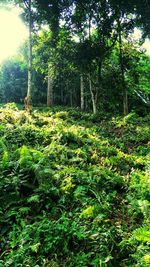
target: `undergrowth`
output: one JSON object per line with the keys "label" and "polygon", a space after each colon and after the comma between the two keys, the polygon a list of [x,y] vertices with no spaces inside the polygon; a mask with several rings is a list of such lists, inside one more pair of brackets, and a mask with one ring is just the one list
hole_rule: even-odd
{"label": "undergrowth", "polygon": [[123,118],[116,117],[109,119],[99,115],[95,116],[72,109],[67,110],[51,109],[37,109],[33,111],[31,116],[22,110],[18,110],[13,103],[0,108],[0,240],[0,267],[59,267],[63,266],[72,267],[116,267],[131,266],[142,267],[150,266],[150,209],[149,144],[149,117],[139,117],[134,112]]}

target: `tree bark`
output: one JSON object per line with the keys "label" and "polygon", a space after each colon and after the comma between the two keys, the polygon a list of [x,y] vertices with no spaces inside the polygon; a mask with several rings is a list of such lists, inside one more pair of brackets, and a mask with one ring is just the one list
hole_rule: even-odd
{"label": "tree bark", "polygon": [[29,18],[29,40],[28,57],[28,81],[27,98],[27,105],[26,109],[29,111],[31,111],[32,107],[32,23],[31,6],[31,1],[33,0],[29,0],[28,10]]}
{"label": "tree bark", "polygon": [[64,94],[62,86],[60,91],[61,95],[61,105],[65,104],[64,103]]}
{"label": "tree bark", "polygon": [[125,77],[124,66],[123,58],[122,43],[121,25],[119,19],[118,21],[118,25],[119,41],[119,45],[120,61],[121,75],[122,85],[123,101],[123,113],[125,117],[128,113],[128,96],[127,89],[125,81]]}
{"label": "tree bark", "polygon": [[84,101],[84,85],[83,74],[81,74],[80,77],[80,87],[81,101],[81,109],[83,112],[85,104]]}
{"label": "tree bark", "polygon": [[89,75],[89,84],[91,96],[93,110],[93,114],[96,114],[97,112],[97,96],[98,95],[94,94],[92,86],[91,75]]}
{"label": "tree bark", "polygon": [[73,107],[73,94],[71,90],[70,93],[70,106]]}
{"label": "tree bark", "polygon": [[47,94],[47,105],[48,107],[53,106],[53,78],[52,78],[50,66],[48,66],[48,79]]}

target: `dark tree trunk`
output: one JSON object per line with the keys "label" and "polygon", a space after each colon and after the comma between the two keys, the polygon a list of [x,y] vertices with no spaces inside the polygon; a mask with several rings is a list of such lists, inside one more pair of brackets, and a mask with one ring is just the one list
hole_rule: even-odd
{"label": "dark tree trunk", "polygon": [[119,19],[118,21],[118,25],[119,41],[119,48],[120,60],[121,76],[122,87],[123,99],[123,113],[125,117],[128,113],[128,96],[126,84],[125,80],[125,76],[124,65],[123,58],[122,43],[121,25]]}

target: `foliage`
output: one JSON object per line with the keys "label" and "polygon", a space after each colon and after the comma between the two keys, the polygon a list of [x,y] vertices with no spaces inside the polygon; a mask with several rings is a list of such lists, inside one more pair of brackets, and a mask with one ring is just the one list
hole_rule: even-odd
{"label": "foliage", "polygon": [[[141,49],[142,39],[140,43],[134,41],[131,34],[136,27],[142,27],[143,38],[149,35],[149,21],[147,15],[149,11],[149,6],[147,1],[121,1],[116,0],[94,1],[85,0],[79,1],[55,1],[49,0],[43,3],[41,0],[32,0],[33,40],[33,103],[38,106],[42,103],[46,103],[47,84],[51,79],[51,98],[48,102],[52,104],[75,107],[80,107],[82,102],[85,111],[102,112],[117,113],[122,114],[123,92],[126,91],[128,98],[128,108],[129,112],[138,111],[141,115],[146,113],[150,105],[149,94],[149,57]],[[19,57],[5,61],[0,70],[0,99],[1,103],[12,102],[22,103],[27,90],[27,41],[20,50]],[[23,8],[23,16],[26,22],[28,19],[28,1],[13,0]],[[81,87],[81,76],[84,79]],[[121,44],[119,44],[119,35],[121,39]]]}
{"label": "foliage", "polygon": [[148,116],[143,118],[134,113],[130,114],[126,118],[117,117],[109,120],[99,116],[93,118],[91,114],[83,113],[73,109],[62,110],[58,108],[48,109],[35,109],[30,116],[26,111],[19,110],[15,104],[9,104],[0,108],[0,227],[0,235],[1,239],[0,250],[0,266],[7,266],[71,266],[123,266],[149,266],[149,222],[150,214],[148,166],[149,157],[148,148]]}
{"label": "foliage", "polygon": [[26,83],[27,77],[27,68],[20,59],[12,59],[11,60],[7,60],[2,66],[0,70],[1,74],[0,85],[0,89],[3,93],[1,97],[0,101],[4,103],[10,102],[14,102],[13,101],[18,103],[22,102],[23,97],[24,98],[26,91],[27,81]]}

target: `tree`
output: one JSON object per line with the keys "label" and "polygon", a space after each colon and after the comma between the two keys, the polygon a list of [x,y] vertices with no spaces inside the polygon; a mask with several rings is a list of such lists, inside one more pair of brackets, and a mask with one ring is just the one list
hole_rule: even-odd
{"label": "tree", "polygon": [[32,12],[31,8],[32,0],[28,0],[28,1],[25,0],[24,2],[26,7],[28,11],[28,16],[29,32],[29,40],[28,57],[28,82],[27,95],[25,100],[26,104],[25,107],[29,113],[32,109]]}
{"label": "tree", "polygon": [[[29,47],[29,59],[28,84],[27,99],[29,99],[29,106],[31,106],[31,99],[33,98],[32,77],[32,40],[33,36],[32,31],[38,29],[35,33],[33,48],[33,54],[34,68],[38,73],[33,72],[34,79],[40,77],[44,78],[41,82],[44,93],[46,81],[47,81],[47,106],[53,105],[53,102],[65,105],[80,106],[82,110],[89,105],[89,110],[92,107],[94,113],[109,106],[113,107],[111,99],[116,104],[115,97],[118,101],[118,105],[120,109],[121,97],[122,93],[123,112],[125,116],[128,112],[128,106],[130,107],[130,103],[128,104],[128,97],[130,102],[132,93],[130,91],[129,84],[134,84],[134,77],[137,77],[138,71],[132,72],[132,64],[129,64],[130,60],[126,54],[128,48],[124,41],[126,39],[136,26],[143,27],[144,36],[148,35],[148,21],[147,14],[144,16],[142,9],[142,3],[144,9],[149,9],[148,1],[122,0],[124,1],[114,0],[79,0],[73,1],[59,0],[55,1],[51,0],[46,1],[38,0],[24,0],[24,8],[26,19],[29,23],[29,40],[31,40]],[[137,70],[136,61],[134,56],[134,51],[130,49],[131,53],[130,55],[135,65],[133,70]],[[108,84],[108,81],[114,76],[113,80],[114,84]],[[21,0],[14,1],[23,6]],[[115,68],[114,68],[110,61],[115,62]],[[42,30],[45,26],[46,23],[47,30]],[[39,35],[39,29],[41,29],[41,33]],[[120,70],[117,65],[120,65]],[[108,91],[111,96],[108,96]]]}
{"label": "tree", "polygon": [[1,68],[0,75],[0,84],[1,98],[1,102],[8,103],[6,102],[11,102],[22,103],[26,93],[27,79],[27,65],[25,65],[23,61],[18,58],[13,58],[15,59],[6,60]]}
{"label": "tree", "polygon": [[52,45],[51,46],[52,40],[52,35],[51,31],[43,30],[42,30],[38,36],[36,35],[35,34],[34,43],[34,59],[33,63],[37,71],[45,75],[47,82],[47,106],[52,106],[53,104],[53,82],[54,77],[53,70],[53,60],[52,56],[54,56],[54,53]]}
{"label": "tree", "polygon": [[27,95],[28,101],[28,105],[31,106],[32,96],[32,23],[31,8],[31,0],[29,0],[28,11],[29,9],[28,13],[29,11],[29,56],[28,71],[28,88]]}
{"label": "tree", "polygon": [[[85,74],[88,76],[91,95],[91,99],[93,104],[93,110],[96,114],[97,107],[104,102],[103,96],[104,94],[102,77],[103,65],[110,53],[116,41],[118,36],[120,56],[120,65],[122,80],[123,106],[124,114],[127,114],[128,110],[127,91],[124,76],[124,69],[121,50],[122,37],[124,34],[128,35],[133,30],[135,26],[140,26],[145,25],[145,30],[148,22],[147,18],[142,11],[142,4],[138,1],[133,0],[129,2],[129,1],[108,0],[110,1],[102,0],[101,1],[95,0],[91,1],[87,0],[75,1],[55,1],[49,0],[45,2],[40,0],[36,0],[35,5],[38,11],[37,14],[38,21],[47,22],[52,31],[53,37],[53,42],[54,46],[57,45],[60,26],[60,21],[62,17],[65,25],[70,31],[73,36],[78,36],[78,37],[82,43],[81,46],[83,45],[91,56],[88,63],[88,71],[87,68],[87,60],[85,65],[82,63],[82,72],[80,67],[80,77]],[[81,78],[81,87],[82,103],[83,101],[83,83]],[[93,32],[93,24],[96,35],[92,38]],[[148,6],[142,0],[144,9]],[[116,27],[116,22],[119,25]],[[84,65],[84,72],[83,70]]]}
{"label": "tree", "polygon": [[75,79],[76,81],[77,70],[74,64],[75,50],[75,44],[72,40],[68,31],[62,27],[59,31],[59,34],[57,38],[57,44],[53,45],[53,35],[51,31],[47,29],[48,30],[42,30],[37,39],[35,36],[34,51],[34,65],[36,69],[45,75],[48,85],[47,105],[52,105],[53,100],[60,104],[64,104],[70,102],[71,106],[76,98],[76,93],[74,94],[73,92],[76,85],[74,85]]}

